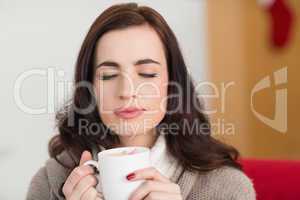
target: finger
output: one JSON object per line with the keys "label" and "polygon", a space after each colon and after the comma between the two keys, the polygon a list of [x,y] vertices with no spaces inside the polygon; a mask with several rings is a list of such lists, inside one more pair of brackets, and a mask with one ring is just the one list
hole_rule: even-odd
{"label": "finger", "polygon": [[82,195],[80,199],[81,200],[95,200],[97,197],[97,192],[95,188],[93,187],[91,187],[87,189]]}
{"label": "finger", "polygon": [[86,176],[77,184],[72,192],[71,197],[69,198],[74,199],[81,199],[82,195],[90,188],[95,186],[97,184],[97,180],[95,176],[91,175],[87,175],[89,176]]}
{"label": "finger", "polygon": [[81,166],[82,165],[87,161],[90,160],[92,160],[92,156],[90,152],[88,151],[84,151],[81,156],[80,163],[79,165]]}
{"label": "finger", "polygon": [[154,181],[145,181],[144,183],[133,192],[129,199],[132,200],[144,199],[146,196],[152,192],[161,192],[173,194],[179,194],[180,196],[180,189],[178,185],[174,183],[166,183]]}
{"label": "finger", "polygon": [[161,192],[151,192],[151,194],[150,192],[144,200],[171,200],[169,199],[176,200],[182,200],[182,196],[177,194],[172,194]]}
{"label": "finger", "polygon": [[66,197],[69,197],[71,194],[76,184],[84,177],[89,175],[93,175],[94,174],[94,170],[90,166],[86,165],[84,166],[76,167],[71,173],[67,179],[62,189],[63,192]]}
{"label": "finger", "polygon": [[98,191],[97,195],[96,200],[104,200],[104,197],[102,193]]}
{"label": "finger", "polygon": [[146,168],[134,171],[133,173],[127,175],[126,178],[131,181],[140,180],[142,179],[153,180],[168,183],[170,182],[170,180],[164,176],[157,170],[153,167],[148,167],[150,168]]}

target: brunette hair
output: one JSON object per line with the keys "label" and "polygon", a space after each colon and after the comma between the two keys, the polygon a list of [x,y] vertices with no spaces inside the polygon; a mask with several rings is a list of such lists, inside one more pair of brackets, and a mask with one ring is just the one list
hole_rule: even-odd
{"label": "brunette hair", "polygon": [[[231,166],[240,169],[240,166],[237,160],[239,154],[237,150],[232,147],[221,142],[212,137],[211,132],[211,126],[207,117],[202,111],[202,106],[199,100],[191,77],[188,72],[177,40],[173,32],[160,14],[152,8],[145,6],[139,6],[135,3],[127,3],[114,5],[105,10],[94,22],[91,26],[83,42],[77,59],[75,73],[75,85],[81,82],[86,82],[93,83],[94,69],[93,62],[95,47],[96,43],[102,35],[110,31],[124,29],[132,26],[149,25],[156,31],[163,44],[168,67],[169,81],[174,82],[181,86],[183,92],[176,98],[168,98],[167,104],[167,113],[157,128],[161,127],[162,124],[166,125],[176,123],[178,126],[177,134],[168,134],[168,130],[164,130],[167,143],[167,149],[180,163],[187,170],[195,170],[201,172],[209,171],[224,166]],[[66,103],[61,110],[57,112],[56,117],[59,134],[53,137],[49,143],[49,154],[66,167],[72,168],[77,164],[83,151],[97,148],[100,152],[99,145],[110,148],[119,142],[118,136],[108,129],[109,133],[104,137],[100,137],[104,134],[101,130],[98,134],[93,134],[79,130],[79,120],[83,119],[90,123],[97,123],[105,126],[102,121],[98,112],[97,105],[88,113],[78,113],[75,108],[86,108],[95,101],[93,93],[89,88],[81,87],[75,90],[70,101]],[[68,152],[75,160],[74,166],[65,166],[63,162],[58,159],[58,155],[64,151]],[[179,93],[178,88],[168,85],[168,94],[173,96]],[[187,125],[191,127],[195,126],[196,121],[198,129],[186,131],[185,126]],[[186,111],[189,105],[191,110]],[[172,113],[168,112],[176,110]]]}

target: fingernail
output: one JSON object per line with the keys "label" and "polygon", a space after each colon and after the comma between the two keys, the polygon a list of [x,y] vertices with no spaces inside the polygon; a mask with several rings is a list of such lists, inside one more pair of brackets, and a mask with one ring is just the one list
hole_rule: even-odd
{"label": "fingernail", "polygon": [[135,173],[131,173],[126,176],[127,180],[131,180],[135,178]]}

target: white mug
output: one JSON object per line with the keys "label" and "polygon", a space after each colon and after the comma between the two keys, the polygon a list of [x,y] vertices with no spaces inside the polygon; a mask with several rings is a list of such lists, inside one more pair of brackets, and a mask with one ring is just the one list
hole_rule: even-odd
{"label": "white mug", "polygon": [[[127,147],[115,148],[107,150],[102,151],[98,153],[98,162],[93,160],[88,161],[83,164],[86,165],[91,165],[97,168],[99,172],[97,179],[100,181],[96,188],[98,191],[102,191],[104,196],[105,200],[128,200],[133,191],[137,189],[145,180],[131,181],[126,180],[126,176],[136,170],[149,167],[151,166],[150,157],[150,149],[145,147],[135,146],[137,147]],[[127,154],[133,151],[135,152],[131,154]]]}

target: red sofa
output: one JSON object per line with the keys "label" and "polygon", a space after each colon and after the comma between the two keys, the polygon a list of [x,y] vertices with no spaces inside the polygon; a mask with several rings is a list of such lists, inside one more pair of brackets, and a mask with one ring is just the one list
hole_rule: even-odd
{"label": "red sofa", "polygon": [[247,175],[253,182],[256,192],[257,196],[257,200],[300,200],[300,161],[268,160],[244,159],[240,161],[243,167],[244,171]]}

